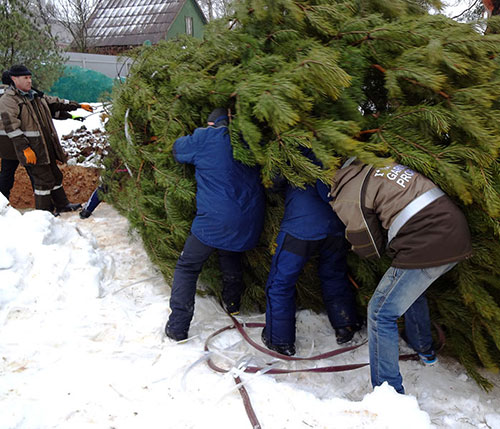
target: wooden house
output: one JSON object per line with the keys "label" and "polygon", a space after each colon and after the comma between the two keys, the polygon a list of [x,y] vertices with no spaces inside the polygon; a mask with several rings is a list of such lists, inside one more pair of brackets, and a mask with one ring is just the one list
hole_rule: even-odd
{"label": "wooden house", "polygon": [[116,54],[144,44],[156,44],[161,40],[174,38],[180,34],[188,34],[201,39],[203,32],[203,28],[207,21],[197,2],[193,0],[103,0],[98,2],[96,8],[89,21],[88,30],[88,43],[93,53],[108,54]]}

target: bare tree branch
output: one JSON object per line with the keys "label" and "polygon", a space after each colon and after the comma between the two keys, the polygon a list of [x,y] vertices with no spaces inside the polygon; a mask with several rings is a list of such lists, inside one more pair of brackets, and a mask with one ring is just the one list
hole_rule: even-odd
{"label": "bare tree branch", "polygon": [[198,3],[206,17],[209,21],[213,19],[228,15],[231,9],[232,0],[199,0]]}
{"label": "bare tree branch", "polygon": [[46,23],[52,23],[56,22],[71,34],[73,40],[72,44],[72,48],[79,52],[84,52],[88,50],[87,32],[89,19],[93,12],[96,4],[96,0],[61,0],[54,2],[43,0],[32,0],[32,2],[38,9],[37,15],[39,15],[41,20]]}
{"label": "bare tree branch", "polygon": [[459,18],[476,8],[481,1],[482,0],[475,0],[470,6],[459,14],[451,18],[455,20]]}

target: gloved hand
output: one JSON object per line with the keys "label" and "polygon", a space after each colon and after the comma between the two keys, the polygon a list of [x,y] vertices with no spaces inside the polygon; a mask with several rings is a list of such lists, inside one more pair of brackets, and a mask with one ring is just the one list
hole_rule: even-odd
{"label": "gloved hand", "polygon": [[85,119],[85,118],[80,116],[74,115],[72,115],[72,119],[75,120],[83,122]]}
{"label": "gloved hand", "polygon": [[93,112],[93,107],[88,104],[83,103],[85,104],[80,104],[80,107],[87,111],[92,112]]}
{"label": "gloved hand", "polygon": [[36,155],[33,150],[29,147],[25,149],[24,150],[23,152],[26,159],[26,162],[29,164],[36,164],[37,159],[36,156]]}

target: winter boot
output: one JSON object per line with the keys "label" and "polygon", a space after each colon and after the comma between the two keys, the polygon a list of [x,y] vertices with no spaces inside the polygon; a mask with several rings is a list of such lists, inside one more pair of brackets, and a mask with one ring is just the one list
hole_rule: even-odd
{"label": "winter boot", "polygon": [[91,216],[92,214],[92,212],[84,208],[80,211],[79,215],[81,219],[85,219]]}
{"label": "winter boot", "polygon": [[63,186],[51,191],[51,194],[50,194],[56,208],[56,213],[75,211],[81,208],[81,204],[71,204],[68,199],[65,192]]}
{"label": "winter boot", "polygon": [[359,331],[361,328],[361,324],[357,324],[343,327],[335,329],[337,345],[338,344],[340,345],[351,341],[355,333]]}
{"label": "winter boot", "polygon": [[181,341],[186,340],[188,336],[188,334],[187,332],[177,333],[173,331],[172,330],[170,327],[168,323],[166,324],[165,330],[166,336],[178,342]]}
{"label": "winter boot", "polygon": [[226,312],[233,316],[236,315],[238,315],[240,311],[240,303],[230,302],[228,303],[224,303],[223,305]]}
{"label": "winter boot", "polygon": [[45,195],[40,195],[36,193],[35,192],[34,198],[35,196],[35,208],[38,210],[43,210],[48,211],[52,213],[54,209],[51,196],[50,193],[49,193]]}
{"label": "winter boot", "polygon": [[262,331],[261,337],[262,341],[267,348],[280,354],[288,356],[291,356],[295,355],[296,351],[295,346],[294,344],[272,344],[270,340],[271,339],[267,339],[266,331],[265,327]]}

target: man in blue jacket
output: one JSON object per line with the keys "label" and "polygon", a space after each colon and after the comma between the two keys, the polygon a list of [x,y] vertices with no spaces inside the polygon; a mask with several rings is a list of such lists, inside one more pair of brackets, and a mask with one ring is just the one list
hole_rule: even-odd
{"label": "man in blue jacket", "polygon": [[243,290],[241,258],[243,252],[256,246],[264,224],[265,197],[258,168],[251,168],[242,164],[234,159],[228,128],[228,115],[226,109],[217,108],[208,117],[208,128],[197,128],[192,135],[179,138],[174,144],[173,150],[175,159],[181,163],[189,163],[195,166],[197,212],[189,235],[175,268],[170,301],[171,312],[165,331],[167,336],[177,341],[186,340],[193,315],[197,280],[204,263],[213,252],[217,249],[223,278],[223,286],[222,299],[227,311],[234,314],[239,311],[240,301]]}
{"label": "man in blue jacket", "polygon": [[[344,235],[345,227],[326,201],[327,186],[318,181],[316,186],[308,185],[302,189],[285,184],[285,210],[277,240],[277,248],[272,260],[271,267],[266,286],[266,326],[262,333],[263,343],[270,349],[288,356],[295,354],[295,341],[296,283],[301,272],[306,263],[312,256],[319,255],[318,272],[320,279],[323,298],[329,320],[335,331],[338,345],[351,340],[354,334],[361,326],[356,311],[354,293],[348,281],[346,258],[348,247]],[[314,160],[312,152],[305,155]],[[319,192],[324,192],[324,200]]]}

